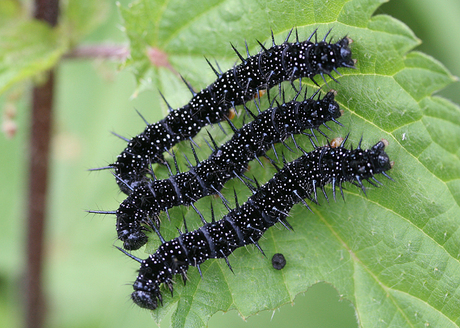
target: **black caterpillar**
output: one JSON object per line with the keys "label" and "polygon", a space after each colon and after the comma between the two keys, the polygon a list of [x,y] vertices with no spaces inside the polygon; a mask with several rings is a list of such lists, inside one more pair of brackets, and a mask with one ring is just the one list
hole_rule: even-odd
{"label": "black caterpillar", "polygon": [[122,192],[130,194],[132,190],[144,180],[151,164],[157,162],[163,162],[163,153],[180,141],[192,138],[206,125],[220,122],[231,116],[233,107],[244,103],[253,98],[259,91],[271,88],[284,81],[292,81],[303,77],[312,78],[319,73],[324,80],[324,74],[334,79],[330,72],[335,71],[340,74],[336,68],[345,67],[354,68],[354,62],[351,58],[351,51],[348,46],[351,40],[346,36],[333,44],[325,42],[330,30],[321,42],[311,42],[312,37],[316,35],[316,30],[306,41],[300,42],[297,34],[296,42],[288,43],[292,29],[283,44],[276,45],[272,34],[273,46],[268,49],[259,42],[262,48],[260,52],[254,56],[248,55],[246,59],[233,47],[236,53],[243,63],[224,73],[220,73],[210,64],[217,77],[216,81],[198,93],[194,93],[189,85],[194,96],[188,104],[174,111],[168,104],[170,111],[168,116],[159,122],[148,125],[144,132],[131,139],[123,152],[117,157],[117,161],[109,166],[100,169],[114,168],[118,184]]}
{"label": "black caterpillar", "polygon": [[339,106],[334,100],[335,93],[331,91],[322,98],[316,100],[312,97],[301,102],[297,101],[298,93],[294,100],[269,109],[261,113],[257,117],[248,110],[253,116],[254,120],[239,130],[234,129],[234,136],[219,148],[209,134],[214,147],[213,152],[207,160],[200,162],[196,156],[197,165],[190,168],[188,172],[179,173],[163,180],[155,180],[141,184],[122,203],[116,212],[117,218],[116,226],[118,237],[123,243],[124,248],[130,250],[137,250],[148,241],[142,223],[149,223],[149,218],[154,218],[155,224],[159,226],[158,214],[175,206],[184,205],[189,205],[206,196],[218,193],[229,179],[241,176],[247,169],[249,161],[264,155],[275,143],[283,142],[287,138],[296,134],[305,133],[304,130],[310,130],[313,136],[314,128],[321,132],[318,127],[331,121],[341,124],[336,119],[340,117],[341,113]]}
{"label": "black caterpillar", "polygon": [[278,222],[289,227],[286,218],[294,204],[301,202],[308,207],[304,199],[308,199],[317,202],[317,189],[321,188],[327,198],[324,185],[331,184],[335,199],[337,185],[343,197],[342,184],[347,181],[357,185],[365,192],[363,179],[375,186],[371,179],[380,184],[373,176],[380,173],[391,179],[385,172],[391,168],[392,164],[383,149],[389,143],[385,140],[380,141],[368,150],[362,150],[359,143],[358,149],[347,150],[343,147],[345,140],[336,149],[331,146],[318,147],[294,161],[289,163],[264,185],[257,189],[244,205],[239,206],[236,199],[237,206],[219,221],[213,221],[192,232],[187,231],[171,241],[166,242],[156,229],[162,243],[156,252],[143,261],[121,250],[126,254],[141,263],[139,274],[133,286],[132,300],[141,307],[154,310],[162,301],[160,286],[163,282],[172,293],[173,289],[172,275],[181,274],[185,284],[188,266],[196,266],[201,274],[200,265],[209,258],[224,258],[231,269],[227,258],[235,249],[252,243],[263,253],[257,242],[266,230]]}

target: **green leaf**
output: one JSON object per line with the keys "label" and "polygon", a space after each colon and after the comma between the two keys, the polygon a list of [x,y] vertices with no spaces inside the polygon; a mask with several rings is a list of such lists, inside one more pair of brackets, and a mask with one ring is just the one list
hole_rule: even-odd
{"label": "green leaf", "polygon": [[92,0],[71,0],[66,3],[63,11],[63,15],[60,18],[63,32],[70,38],[72,44],[76,44],[78,42],[85,36],[91,32],[97,27],[106,19],[108,10],[108,4],[107,0],[94,1]]}
{"label": "green leaf", "polygon": [[65,6],[61,6],[62,14],[59,18],[59,27],[51,28],[48,24],[31,18],[24,8],[20,8],[19,4],[15,1],[5,0],[0,3],[0,94],[6,90],[15,83],[34,77],[54,67],[69,48],[71,43],[75,44],[84,36],[95,28],[105,17],[104,13],[107,7],[107,1],[74,0],[68,1]]}
{"label": "green leaf", "polygon": [[[303,40],[317,27],[321,37],[331,28],[336,39],[345,35],[353,39],[353,58],[357,59],[357,70],[341,69],[340,85],[328,79],[328,84],[338,91],[337,99],[345,112],[340,120],[344,127],[335,126],[329,137],[350,135],[351,142],[356,145],[362,134],[367,148],[383,137],[389,141],[388,154],[395,164],[390,173],[396,182],[387,181],[379,188],[369,186],[366,198],[354,185],[346,186],[345,199],[312,205],[313,214],[300,206],[294,207],[289,220],[295,233],[276,226],[266,233],[260,244],[269,258],[264,258],[254,246],[238,249],[229,258],[235,274],[230,273],[224,260],[209,260],[202,266],[203,280],[194,268],[190,268],[186,287],[177,278],[173,298],[164,288],[165,304],[153,312],[157,322],[172,312],[172,327],[204,327],[213,313],[235,309],[244,317],[294,301],[295,296],[319,281],[329,282],[346,298],[354,304],[361,327],[458,327],[460,323],[459,203],[460,197],[460,107],[431,94],[456,80],[440,63],[428,56],[411,50],[421,43],[404,24],[388,16],[372,14],[383,1],[371,0],[332,1],[240,1],[236,0],[200,1],[199,5],[185,5],[183,1],[161,1],[143,0],[121,9],[131,46],[131,58],[127,65],[133,69],[140,90],[159,88],[174,107],[183,106],[190,98],[186,87],[180,83],[179,72],[198,90],[213,82],[215,77],[203,58],[216,59],[224,71],[230,68],[237,60],[230,47],[230,41],[244,54],[244,39],[248,42],[251,55],[260,50],[255,40],[270,44],[270,29],[279,44],[293,26]],[[176,226],[181,226],[183,212],[190,230],[201,225],[194,211],[184,208],[171,210],[172,223],[163,217],[162,231],[167,238],[177,237]],[[237,180],[228,183],[222,193],[231,201],[234,187],[242,203],[251,193]],[[248,176],[255,175],[261,183],[268,181],[275,173],[268,162],[263,169],[253,161]],[[279,271],[272,269],[270,258],[276,252],[282,252],[288,261],[286,267]],[[210,199],[202,199],[196,205],[205,216],[210,219]],[[194,139],[202,146],[198,156],[205,159],[209,154],[201,135]],[[220,143],[230,138],[214,127],[210,131]],[[218,218],[227,213],[220,202],[212,199]],[[180,144],[174,150],[191,158],[189,145]],[[153,65],[149,57],[152,51],[163,59],[163,65]],[[146,252],[154,252],[159,242],[153,234]],[[311,149],[310,141],[298,137],[298,142],[307,150]],[[164,168],[157,167],[157,174],[165,176]],[[242,116],[234,123],[241,127]],[[317,89],[309,82],[311,92]],[[300,154],[289,154],[291,160]],[[160,107],[166,114],[166,105]],[[262,107],[267,107],[265,98]]]}
{"label": "green leaf", "polygon": [[0,27],[0,95],[14,83],[30,78],[53,67],[67,49],[66,45],[60,37],[59,33],[51,28],[48,24],[35,20],[23,19],[15,15],[15,19],[5,19]]}

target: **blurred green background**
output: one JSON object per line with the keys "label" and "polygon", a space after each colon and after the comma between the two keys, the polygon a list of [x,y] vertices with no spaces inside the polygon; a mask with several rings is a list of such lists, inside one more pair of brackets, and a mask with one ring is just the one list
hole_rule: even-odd
{"label": "blurred green background", "polygon": [[[145,327],[156,326],[149,312],[132,305],[129,298],[138,265],[111,246],[115,241],[114,218],[84,214],[84,209],[115,209],[124,197],[120,194],[112,176],[107,172],[87,172],[86,169],[112,163],[116,156],[124,147],[124,143],[111,135],[110,130],[129,137],[141,131],[144,125],[133,109],[139,109],[150,122],[157,121],[163,114],[155,110],[149,103],[159,95],[154,91],[148,91],[131,100],[135,87],[133,75],[127,70],[119,72],[115,63],[98,60],[63,60],[57,68],[57,92],[54,122],[49,211],[46,235],[45,289],[48,303],[47,327]],[[0,327],[20,327],[22,323],[22,281],[24,276],[25,232],[25,206],[27,170],[27,141],[29,126],[30,85],[22,84],[0,98],[0,103],[3,113],[8,106],[13,106],[17,112],[18,132],[12,140],[0,135],[0,180],[2,184],[0,202]],[[423,42],[418,49],[440,60],[455,76],[460,76],[460,45],[458,33],[460,29],[460,0],[398,0],[385,4],[377,10],[377,14],[390,14],[405,22]],[[244,321],[234,311],[223,315],[219,313],[211,318],[209,327],[250,327],[254,326],[277,327],[284,325],[291,327],[358,327],[351,303],[342,299],[330,285],[319,283],[297,297],[294,306],[286,305],[273,312],[265,312]],[[111,2],[107,20],[86,39],[84,43],[126,43],[115,2]],[[458,82],[439,93],[460,104],[460,86]],[[179,99],[168,99],[173,106],[183,105]],[[122,0],[120,5],[127,6],[130,1]],[[141,251],[137,256],[146,257]]]}

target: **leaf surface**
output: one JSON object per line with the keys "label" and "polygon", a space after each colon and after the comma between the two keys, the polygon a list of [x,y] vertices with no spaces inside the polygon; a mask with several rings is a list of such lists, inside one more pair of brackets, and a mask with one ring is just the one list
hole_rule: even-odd
{"label": "leaf surface", "polygon": [[47,23],[31,18],[27,8],[21,8],[17,1],[5,0],[0,2],[0,95],[14,84],[21,81],[38,76],[42,73],[54,67],[72,44],[76,44],[84,36],[95,28],[102,20],[106,6],[106,1],[76,0],[71,0],[60,6],[61,14],[58,21],[58,26],[53,28]]}
{"label": "leaf surface", "polygon": [[[335,39],[347,35],[353,39],[353,58],[357,58],[357,70],[340,69],[339,84],[328,79],[328,85],[338,91],[337,99],[345,113],[339,120],[345,127],[336,126],[327,133],[331,138],[350,134],[350,140],[355,146],[363,134],[366,149],[382,138],[389,140],[388,154],[395,164],[390,174],[396,182],[386,181],[381,188],[368,187],[366,196],[351,184],[345,191],[345,202],[340,199],[328,203],[322,198],[319,206],[312,204],[313,214],[297,204],[291,212],[290,222],[295,232],[276,226],[270,229],[259,243],[269,258],[263,257],[253,245],[239,249],[229,257],[235,274],[228,270],[224,260],[209,260],[202,266],[203,280],[195,268],[190,268],[186,287],[176,278],[174,297],[170,297],[164,288],[165,304],[153,312],[157,322],[172,310],[172,327],[205,327],[210,316],[218,311],[237,310],[244,317],[294,301],[295,296],[319,281],[331,283],[342,296],[354,304],[360,325],[367,327],[458,327],[460,323],[459,203],[460,197],[460,110],[458,106],[432,94],[454,81],[454,77],[435,59],[413,50],[420,42],[404,24],[388,16],[372,14],[383,1],[369,0],[334,1],[268,1],[208,0],[192,6],[180,1],[140,0],[121,10],[131,47],[131,58],[127,65],[132,68],[138,83],[138,91],[159,88],[174,108],[184,106],[191,97],[177,74],[183,75],[198,90],[212,83],[215,77],[202,56],[218,61],[224,72],[238,60],[230,47],[230,41],[244,55],[244,39],[248,42],[250,53],[255,55],[259,48],[255,39],[270,46],[272,29],[277,43],[282,42],[292,27],[297,27],[300,38],[305,40],[317,27],[320,38],[331,28]],[[184,212],[190,230],[201,225],[195,212],[185,208],[173,209],[171,224],[163,217],[162,231],[167,238],[177,238],[176,226],[181,227]],[[231,201],[236,188],[241,204],[251,193],[237,179],[228,183],[222,193]],[[264,183],[273,176],[274,170],[267,161],[262,169],[254,160],[248,173]],[[280,272],[272,268],[270,261],[272,254],[282,252],[288,262]],[[199,156],[204,160],[210,153],[201,134],[194,139],[200,145]],[[202,199],[196,204],[206,218],[210,219],[210,199]],[[214,127],[209,130],[220,144],[230,138]],[[218,219],[227,212],[217,199],[212,199]],[[190,146],[184,143],[175,147],[175,153],[191,155]],[[167,60],[160,65],[149,57],[153,49]],[[157,236],[152,235],[146,252],[154,252],[158,244]],[[296,139],[306,151],[312,150],[309,139],[300,137]],[[312,82],[304,81],[312,92],[316,89]],[[243,119],[242,115],[234,123],[240,128]],[[164,168],[157,167],[158,174],[165,176]],[[289,154],[290,161],[300,154]],[[325,144],[325,138],[319,138],[319,144]],[[262,108],[269,106],[264,98]],[[161,109],[166,114],[166,106],[161,104]]]}

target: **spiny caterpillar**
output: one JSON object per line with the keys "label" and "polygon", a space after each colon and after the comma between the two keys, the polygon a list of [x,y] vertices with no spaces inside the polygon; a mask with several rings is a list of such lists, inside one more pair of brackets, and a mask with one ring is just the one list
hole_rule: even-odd
{"label": "spiny caterpillar", "polygon": [[[208,159],[200,162],[194,151],[197,164],[189,167],[189,171],[180,173],[163,180],[156,179],[139,185],[121,204],[116,212],[117,220],[116,226],[118,237],[123,243],[123,247],[128,250],[137,250],[147,242],[147,237],[144,232],[146,228],[141,223],[149,225],[152,217],[158,228],[159,224],[158,214],[165,210],[169,218],[168,209],[181,205],[191,205],[198,200],[208,195],[219,194],[225,183],[231,179],[237,177],[241,179],[248,167],[249,162],[256,159],[260,162],[259,157],[264,156],[267,150],[274,148],[276,157],[275,143],[282,143],[289,148],[284,142],[288,137],[292,137],[295,143],[294,135],[302,133],[310,137],[314,136],[314,129],[320,132],[319,127],[330,121],[340,124],[336,119],[340,117],[341,113],[339,106],[334,100],[335,91],[328,92],[322,99],[313,99],[316,94],[309,98],[304,97],[304,101],[297,101],[300,91],[293,100],[274,107],[270,108],[256,116],[246,108],[247,112],[255,119],[237,131],[229,121],[235,133],[230,140],[218,148],[215,142],[209,133],[213,146],[209,145],[213,151]],[[178,169],[176,157],[174,156],[176,173]],[[311,134],[303,131],[308,130]]]}
{"label": "spiny caterpillar", "polygon": [[[320,42],[316,40],[316,29],[306,41],[300,41],[296,30],[296,41],[292,43],[288,42],[292,29],[282,44],[277,46],[272,32],[272,47],[266,48],[260,41],[261,50],[257,55],[251,56],[246,45],[248,58],[245,58],[232,46],[242,63],[223,73],[218,71],[208,62],[218,78],[216,81],[201,91],[197,93],[187,84],[193,95],[189,103],[175,111],[168,105],[170,112],[165,118],[155,124],[149,124],[143,132],[130,140],[126,139],[128,145],[113,164],[93,170],[108,169],[114,168],[118,184],[122,192],[128,194],[146,179],[146,175],[150,172],[150,164],[158,162],[164,162],[163,152],[167,151],[178,142],[194,137],[204,126],[220,122],[231,116],[233,108],[250,100],[262,90],[268,90],[284,81],[292,81],[305,77],[313,80],[314,76],[319,74],[324,80],[324,75],[328,75],[334,80],[331,73],[341,67],[355,68],[349,44],[351,40],[347,36],[334,43],[325,41],[330,32],[330,30]],[[310,41],[315,35],[315,42]]]}
{"label": "spiny caterpillar", "polygon": [[172,293],[173,289],[173,275],[181,274],[185,284],[189,266],[196,266],[201,275],[200,264],[211,258],[224,258],[230,268],[228,257],[235,249],[252,243],[263,253],[258,241],[267,229],[279,222],[286,227],[290,227],[286,218],[294,204],[301,202],[310,209],[304,198],[317,203],[317,189],[321,189],[326,197],[325,185],[332,184],[334,200],[338,186],[343,198],[342,183],[349,182],[358,185],[365,193],[364,179],[373,185],[382,184],[373,176],[380,173],[391,179],[386,173],[393,166],[383,148],[389,143],[383,139],[367,150],[361,150],[361,140],[357,149],[349,150],[343,147],[346,139],[336,149],[329,145],[315,148],[312,152],[306,153],[296,160],[287,164],[267,183],[256,189],[248,184],[253,191],[253,195],[241,207],[235,198],[236,208],[232,210],[219,221],[214,220],[191,232],[187,231],[171,241],[165,241],[157,229],[155,229],[162,243],[156,252],[144,260],[138,258],[119,248],[123,252],[141,264],[138,276],[133,286],[132,300],[140,307],[155,310],[162,301],[161,284],[165,284]]}

